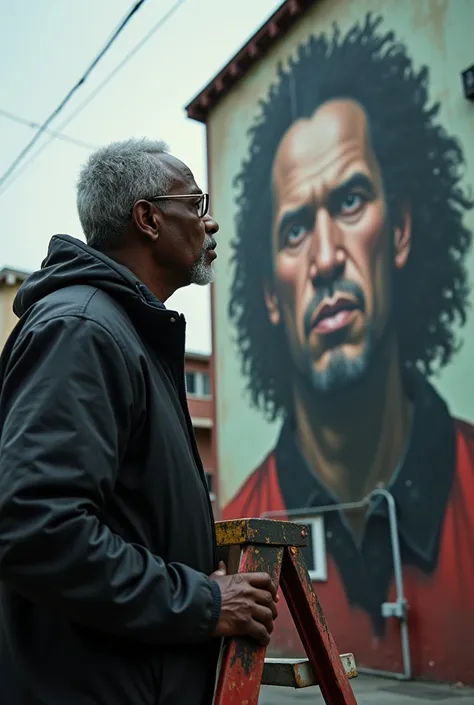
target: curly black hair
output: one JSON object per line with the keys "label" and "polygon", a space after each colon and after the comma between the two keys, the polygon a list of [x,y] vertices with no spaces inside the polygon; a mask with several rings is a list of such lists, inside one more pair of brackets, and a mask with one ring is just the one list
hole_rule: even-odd
{"label": "curly black hair", "polygon": [[228,313],[237,331],[236,341],[252,405],[263,410],[270,420],[288,409],[288,352],[283,329],[270,324],[264,298],[264,283],[272,281],[273,273],[271,238],[272,206],[271,172],[275,153],[284,134],[296,119],[310,117],[319,106],[332,99],[349,99],[358,102],[367,114],[372,144],[381,168],[391,223],[408,203],[411,210],[413,236],[410,256],[404,269],[396,274],[394,285],[394,312],[399,338],[401,358],[406,368],[417,368],[428,377],[447,364],[459,346],[452,327],[465,324],[469,289],[463,261],[471,243],[471,234],[463,224],[464,211],[473,207],[474,201],[460,187],[463,153],[460,145],[436,120],[440,105],[428,105],[428,68],[415,69],[404,45],[396,39],[393,32],[380,33],[379,27],[384,18],[369,13],[363,22],[353,26],[343,38],[335,24],[330,38],[325,33],[311,37],[299,47],[295,58],[290,58],[287,68],[278,65],[278,78],[260,104],[261,110],[249,132],[250,146],[234,185],[238,188],[236,234],[231,243],[234,272]]}

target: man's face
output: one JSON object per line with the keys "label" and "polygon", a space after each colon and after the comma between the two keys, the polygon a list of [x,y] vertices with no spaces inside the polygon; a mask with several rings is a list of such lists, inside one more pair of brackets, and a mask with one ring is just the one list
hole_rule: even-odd
{"label": "man's face", "polygon": [[292,358],[299,371],[310,378],[314,389],[323,392],[335,391],[359,379],[367,370],[378,342],[389,323],[391,307],[391,279],[394,266],[403,267],[409,252],[409,231],[406,227],[390,230],[380,168],[371,147],[366,114],[356,102],[340,100],[324,104],[311,118],[295,122],[282,139],[273,164],[274,212],[273,231],[274,281],[268,285],[266,298],[270,319],[275,325],[284,324]]}
{"label": "man's face", "polygon": [[202,191],[197,185],[190,169],[176,158],[168,154],[159,155],[173,174],[173,182],[169,192],[170,195],[183,195],[196,194],[196,198],[168,199],[162,213],[160,235],[158,240],[157,255],[161,263],[165,262],[175,270],[178,276],[182,275],[184,284],[192,283],[202,285],[211,283],[215,277],[212,263],[216,257],[216,243],[214,236],[219,228],[217,222],[208,214],[203,217],[199,217],[199,202]]}

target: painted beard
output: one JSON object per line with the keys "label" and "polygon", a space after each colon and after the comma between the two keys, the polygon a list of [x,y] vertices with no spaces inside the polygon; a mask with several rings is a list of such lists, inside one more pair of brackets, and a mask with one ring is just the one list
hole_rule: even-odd
{"label": "painted beard", "polygon": [[311,359],[307,360],[310,368],[310,378],[312,388],[317,392],[325,394],[329,394],[338,392],[359,381],[366,373],[371,365],[373,356],[376,346],[376,339],[373,329],[369,328],[366,332],[366,339],[363,351],[357,358],[349,359],[343,351],[339,349],[334,350],[331,355],[327,367],[323,370],[319,370],[315,369]]}
{"label": "painted beard", "polygon": [[215,272],[211,265],[207,260],[207,251],[216,246],[216,242],[213,237],[206,235],[204,241],[202,251],[200,256],[196,263],[192,266],[190,281],[193,284],[201,285],[201,286],[209,284],[213,282],[215,277]]}
{"label": "painted beard", "polygon": [[[372,325],[368,325],[366,332],[366,341],[362,352],[357,358],[351,359],[340,349],[336,348],[330,355],[329,363],[324,370],[316,370],[309,352],[307,362],[312,388],[318,392],[328,394],[337,392],[358,381],[363,377],[370,366],[374,351],[376,347],[376,336]],[[310,335],[314,313],[325,298],[329,299],[337,294],[349,294],[357,303],[359,309],[364,312],[366,307],[364,294],[360,286],[354,282],[346,280],[337,280],[318,287],[315,296],[305,313],[304,327],[306,337]]]}

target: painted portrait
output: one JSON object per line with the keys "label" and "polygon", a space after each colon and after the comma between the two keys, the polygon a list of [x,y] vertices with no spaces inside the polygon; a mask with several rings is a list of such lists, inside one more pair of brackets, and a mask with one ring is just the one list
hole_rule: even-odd
{"label": "painted portrait", "polygon": [[[474,149],[443,115],[443,99],[433,94],[429,61],[414,61],[410,48],[415,40],[392,29],[388,13],[365,13],[342,28],[336,18],[320,32],[313,26],[278,65],[269,87],[259,98],[246,131],[246,146],[232,180],[234,226],[230,240],[225,302],[217,303],[216,327],[227,325],[242,384],[241,397],[253,415],[259,414],[273,434],[240,480],[226,485],[227,447],[235,453],[236,443],[225,446],[232,421],[234,438],[245,432],[219,379],[224,348],[216,349],[218,404],[227,422],[219,437],[219,471],[224,485],[223,518],[270,516],[283,518],[314,516],[322,509],[326,571],[316,588],[340,648],[359,653],[359,662],[389,671],[402,669],[399,624],[381,606],[394,603],[394,568],[387,502],[375,491],[384,489],[394,500],[415,671],[427,676],[445,649],[459,649],[460,634],[474,627],[474,397],[463,404],[468,413],[456,413],[456,394],[439,382],[446,370],[455,368],[473,328],[470,286],[473,194],[467,154]],[[284,651],[291,639],[282,627],[275,638],[276,648]],[[465,671],[474,670],[459,650]],[[474,392],[467,374],[464,382]]]}

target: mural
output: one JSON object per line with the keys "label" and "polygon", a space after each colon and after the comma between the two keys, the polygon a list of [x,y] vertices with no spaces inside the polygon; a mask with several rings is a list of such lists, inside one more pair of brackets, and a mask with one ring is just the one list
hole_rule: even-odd
{"label": "mural", "polygon": [[[474,659],[463,652],[474,626],[474,426],[452,415],[447,400],[434,383],[437,374],[457,363],[470,316],[469,265],[473,200],[464,162],[468,145],[441,119],[442,103],[430,98],[430,68],[412,61],[409,44],[391,30],[390,17],[367,14],[342,30],[337,22],[321,33],[310,27],[280,66],[263,100],[253,105],[251,125],[233,184],[235,223],[230,249],[230,277],[220,283],[226,302],[216,306],[215,328],[231,325],[246,390],[246,407],[265,416],[270,427],[278,429],[276,439],[235,488],[226,494],[226,430],[219,431],[220,472],[225,501],[223,517],[260,516],[264,513],[359,502],[380,486],[389,490],[396,501],[414,666],[419,675],[474,681]],[[325,513],[324,524],[328,565],[327,580],[316,586],[340,649],[354,651],[359,663],[386,670],[401,670],[399,623],[382,616],[381,604],[394,600],[394,575],[386,504],[380,499],[363,508]],[[226,385],[221,383],[223,346],[217,345],[218,410],[223,408]],[[274,641],[278,649],[299,649],[281,626]],[[240,423],[227,407],[227,423]]]}

